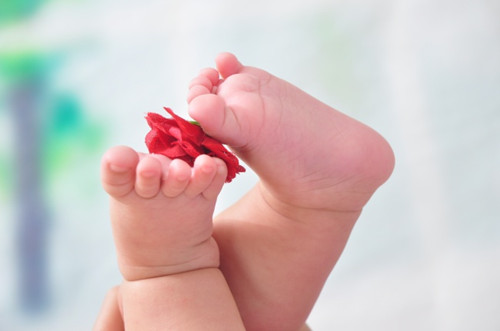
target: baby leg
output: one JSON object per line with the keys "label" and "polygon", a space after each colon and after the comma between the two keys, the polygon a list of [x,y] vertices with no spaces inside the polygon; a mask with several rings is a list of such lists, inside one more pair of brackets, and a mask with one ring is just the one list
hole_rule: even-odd
{"label": "baby leg", "polygon": [[183,161],[168,159],[162,156],[140,154],[127,147],[117,147],[110,150],[104,155],[102,165],[102,182],[111,199],[111,218],[119,265],[124,280],[117,291],[112,291],[105,303],[95,329],[114,328],[118,330],[122,324],[127,330],[175,329],[198,330],[219,330],[223,327],[233,330],[243,330],[242,322],[231,293],[220,270],[218,248],[212,236],[213,229],[212,216],[216,200],[226,178],[227,170],[223,161],[203,154],[196,159],[192,168]]}
{"label": "baby leg", "polygon": [[120,306],[119,290],[120,290],[119,286],[116,286],[109,291],[106,296],[103,303],[98,317],[93,327],[93,331],[124,331],[124,325],[122,315],[122,310]]}
{"label": "baby leg", "polygon": [[221,249],[221,267],[232,290],[248,330],[297,330],[302,326],[319,294],[325,281],[338,259],[349,237],[351,231],[363,207],[375,191],[391,174],[395,162],[391,147],[377,132],[316,99],[294,86],[262,70],[242,65],[232,54],[224,53],[216,58],[217,69],[205,69],[192,81],[188,98],[190,115],[197,120],[208,134],[225,143],[259,175],[260,183],[238,202],[216,218],[214,235]]}

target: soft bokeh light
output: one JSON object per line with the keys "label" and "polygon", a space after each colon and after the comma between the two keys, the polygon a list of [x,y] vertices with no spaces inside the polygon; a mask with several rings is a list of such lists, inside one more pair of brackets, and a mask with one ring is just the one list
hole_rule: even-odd
{"label": "soft bokeh light", "polygon": [[[325,102],[375,128],[391,142],[398,162],[392,178],[378,191],[367,206],[340,261],[331,276],[308,322],[314,330],[500,330],[500,214],[497,209],[500,199],[500,7],[497,0],[451,2],[446,0],[330,1],[249,1],[71,0],[33,1],[5,0],[0,3],[0,330],[90,330],[107,289],[120,282],[109,223],[106,197],[99,183],[99,158],[108,147],[122,143],[144,151],[145,112],[161,112],[164,105],[186,116],[185,97],[189,80],[203,67],[212,66],[215,55],[222,50],[236,53],[244,63],[263,68],[295,84]],[[217,210],[227,207],[253,185],[257,177],[249,171],[224,188]]]}

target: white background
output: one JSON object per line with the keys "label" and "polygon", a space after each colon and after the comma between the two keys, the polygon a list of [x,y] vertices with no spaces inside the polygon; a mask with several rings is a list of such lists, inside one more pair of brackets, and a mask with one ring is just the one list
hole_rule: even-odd
{"label": "white background", "polygon": [[[52,217],[49,251],[51,304],[41,316],[26,316],[18,309],[13,194],[0,197],[0,330],[90,330],[107,288],[119,282],[107,212],[107,199],[99,184],[99,157],[110,145],[127,144],[144,151],[143,139],[147,129],[143,116],[148,111],[160,112],[165,105],[184,115],[187,83],[203,67],[210,66],[219,51],[232,51],[246,64],[261,67],[289,81],[336,108],[373,127],[388,139],[395,151],[397,162],[393,176],[370,200],[308,321],[313,330],[500,330],[500,198],[500,3],[494,0],[454,1],[445,0],[325,1],[228,1],[91,0],[66,2],[50,1],[30,19],[0,29],[0,44],[3,49],[28,47],[46,52],[64,54],[64,60],[52,77],[54,87],[77,94],[87,117],[102,124],[107,130],[100,146],[84,160],[75,161],[51,179],[47,191]],[[217,210],[223,209],[254,184],[256,177],[247,172],[224,189]],[[9,155],[14,147],[8,116],[0,111],[0,152]]]}

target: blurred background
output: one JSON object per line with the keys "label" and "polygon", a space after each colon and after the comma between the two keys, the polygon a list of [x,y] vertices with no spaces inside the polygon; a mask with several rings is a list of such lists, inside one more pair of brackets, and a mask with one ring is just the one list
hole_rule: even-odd
{"label": "blurred background", "polygon": [[[181,1],[137,0],[1,0],[0,5],[0,330],[90,330],[107,289],[120,282],[109,224],[107,198],[99,184],[99,163],[101,154],[112,145],[125,144],[144,151],[145,113],[167,106],[186,116],[185,97],[189,80],[203,67],[212,66],[214,57],[221,51],[235,52],[243,63],[260,67],[291,82],[325,102],[375,128],[391,142],[398,160],[394,174],[370,201],[355,228],[347,247],[308,320],[312,330],[500,330],[500,47],[500,2],[493,0],[362,0],[344,1],[328,0]],[[232,203],[255,183],[256,176],[249,171],[225,187],[217,208],[222,209]]]}

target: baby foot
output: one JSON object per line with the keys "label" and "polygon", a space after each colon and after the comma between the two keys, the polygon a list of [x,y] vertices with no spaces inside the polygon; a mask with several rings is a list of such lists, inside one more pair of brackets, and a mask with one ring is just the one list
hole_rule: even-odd
{"label": "baby foot", "polygon": [[394,156],[388,143],[374,130],[328,106],[290,84],[262,70],[242,65],[232,54],[224,53],[216,58],[217,69],[205,69],[192,81],[188,95],[189,113],[209,135],[225,143],[259,175],[260,183],[235,204],[218,216],[215,223],[214,235],[220,248],[221,268],[234,296],[247,330],[296,330],[302,327],[328,276],[342,252],[361,210],[375,190],[389,177],[394,165]]}
{"label": "baby foot", "polygon": [[278,204],[303,208],[342,211],[359,211],[372,194],[389,176],[393,169],[394,159],[391,148],[383,138],[372,129],[326,105],[294,86],[262,70],[242,65],[233,54],[223,53],[216,58],[217,69],[205,69],[191,83],[188,98],[190,116],[197,120],[208,134],[230,146],[261,178],[266,196]]}
{"label": "baby foot", "polygon": [[219,255],[217,245],[212,237],[212,217],[217,197],[223,185],[226,175],[226,167],[223,161],[204,155],[198,156],[192,168],[182,160],[171,160],[163,156],[140,154],[129,148],[121,146],[108,150],[103,157],[101,173],[103,187],[111,198],[111,219],[120,270],[126,280],[135,280],[155,277],[207,267],[217,267],[219,263]]}

